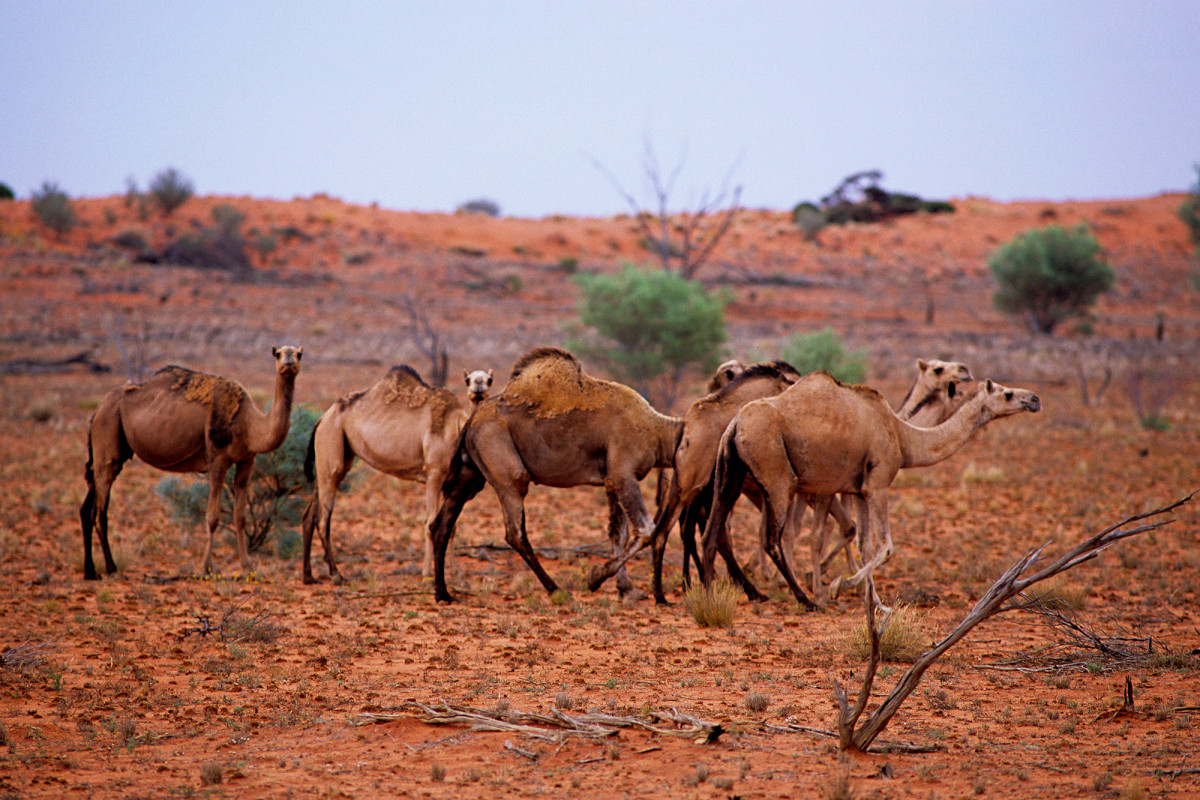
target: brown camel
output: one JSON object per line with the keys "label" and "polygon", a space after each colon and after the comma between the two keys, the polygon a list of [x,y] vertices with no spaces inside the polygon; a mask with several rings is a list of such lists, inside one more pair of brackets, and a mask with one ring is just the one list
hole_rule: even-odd
{"label": "brown camel", "polygon": [[[683,415],[683,432],[674,459],[674,478],[670,489],[658,512],[653,538],[655,597],[658,603],[666,603],[662,585],[662,560],[669,531],[678,518],[684,549],[684,580],[688,581],[689,561],[694,560],[703,578],[700,559],[695,546],[694,530],[703,520],[711,503],[713,474],[721,435],[740,408],[750,401],[779,394],[800,378],[800,373],[787,362],[778,361],[750,366],[725,387],[695,401]],[[917,360],[918,376],[902,407],[905,415],[921,410],[927,413],[947,412],[947,395],[955,396],[955,382],[970,379],[969,368],[957,362]],[[830,498],[805,498],[816,503],[813,522],[814,536],[820,536],[822,550],[828,517],[832,515],[843,531],[842,542],[825,559],[826,563],[855,536],[855,527],[848,518],[841,503]],[[809,502],[792,503],[785,532],[785,556],[790,559],[794,540]],[[760,544],[757,555],[759,575],[764,574],[766,523],[764,516],[760,529]],[[594,571],[590,584],[595,590],[617,564],[612,563]],[[761,509],[761,497],[753,481],[747,481],[744,492]],[[719,370],[712,383],[724,374]]]}
{"label": "brown camel", "polygon": [[[610,531],[614,552],[625,546],[618,533],[630,522],[642,536],[648,536],[653,524],[642,497],[639,481],[653,468],[670,466],[682,421],[658,413],[632,388],[586,375],[574,355],[554,347],[535,349],[518,360],[503,392],[481,403],[464,427],[449,476],[443,486],[442,504],[430,528],[435,550],[435,596],[438,601],[450,602],[444,575],[445,554],[462,507],[488,483],[495,489],[503,510],[507,542],[521,555],[549,594],[559,587],[545,571],[527,539],[523,502],[531,483],[557,487],[603,485],[610,503]],[[624,594],[632,588],[619,574],[619,587]]]}
{"label": "brown camel", "polygon": [[277,374],[273,404],[266,415],[258,410],[240,383],[176,366],[165,367],[141,385],[130,383],[107,394],[90,421],[85,479],[89,488],[80,510],[85,553],[84,568],[86,580],[98,579],[91,548],[91,535],[94,526],[102,548],[107,575],[117,571],[108,543],[107,516],[111,487],[126,461],[135,455],[149,465],[168,472],[208,472],[210,487],[206,518],[208,535],[201,573],[211,572],[213,542],[219,519],[221,489],[229,466],[235,466],[233,521],[241,569],[250,571],[244,524],[255,454],[270,452],[280,446],[288,432],[296,376],[299,372],[302,347],[283,346],[272,348]]}
{"label": "brown camel", "polygon": [[463,372],[472,408],[468,409],[450,390],[428,386],[411,366],[396,366],[369,389],[352,393],[337,400],[318,421],[310,439],[304,467],[308,481],[317,483],[304,511],[302,527],[303,541],[302,581],[306,584],[318,583],[311,571],[310,555],[314,529],[319,528],[330,576],[334,582],[341,582],[331,545],[331,519],[338,488],[358,456],[376,471],[402,479],[425,483],[425,521],[422,528],[424,547],[422,575],[432,577],[433,551],[428,535],[424,534],[438,507],[440,493],[461,429],[474,406],[486,398],[492,379],[490,371]]}
{"label": "brown camel", "polygon": [[[965,399],[959,384],[974,381],[969,368],[960,362],[917,359],[918,376],[896,413],[899,418],[917,427],[932,427],[948,419]],[[811,544],[815,555],[820,552],[820,570],[824,569],[840,552],[845,552],[848,566],[855,571],[862,566],[854,564],[849,546],[855,535],[855,526],[842,525],[843,537],[829,552],[825,552],[828,518],[816,514],[813,519]],[[806,506],[793,503],[791,511],[794,517],[784,529],[783,551],[795,573],[794,543]],[[820,571],[813,571],[813,590],[820,602],[822,598]],[[765,525],[758,555],[761,575],[765,557]],[[846,507],[837,499],[830,498],[833,510]]]}
{"label": "brown camel", "polygon": [[[865,386],[846,386],[822,371],[808,375],[777,396],[749,403],[739,412],[722,436],[716,471],[713,505],[705,534],[704,577],[710,580],[716,552],[724,554],[731,577],[754,599],[765,599],[734,561],[725,521],[747,477],[752,477],[764,494],[768,525],[767,550],[797,599],[808,608],[814,606],[800,587],[781,550],[781,534],[788,506],[796,492],[816,495],[853,494],[861,537],[871,557],[850,580],[857,584],[889,558],[894,549],[888,524],[887,491],[899,469],[932,465],[954,454],[978,428],[997,418],[1040,409],[1040,400],[1029,390],[1006,388],[989,380],[947,420],[934,428],[917,428],[898,418],[878,392]],[[814,556],[814,570],[819,570],[820,555]]]}

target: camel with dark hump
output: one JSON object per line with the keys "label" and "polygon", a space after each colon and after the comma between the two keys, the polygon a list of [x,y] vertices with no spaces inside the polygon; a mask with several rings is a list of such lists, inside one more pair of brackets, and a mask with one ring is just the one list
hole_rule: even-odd
{"label": "camel with dark hump", "polygon": [[331,580],[341,582],[331,543],[331,521],[337,490],[358,457],[375,470],[394,477],[425,483],[425,516],[422,528],[423,552],[422,571],[425,578],[433,575],[433,548],[426,531],[438,507],[441,489],[463,424],[476,405],[486,397],[492,381],[491,371],[463,372],[470,405],[466,405],[448,389],[430,387],[409,365],[398,365],[370,388],[341,397],[326,411],[315,426],[309,442],[304,467],[306,478],[316,484],[304,511],[302,525],[303,548],[302,579],[306,585],[319,582],[312,573],[310,558],[314,530],[319,529]]}
{"label": "camel with dark hump", "polygon": [[[734,558],[725,522],[748,477],[763,491],[768,527],[767,550],[800,604],[815,607],[798,584],[781,550],[781,535],[789,503],[797,493],[820,495],[848,494],[854,497],[865,563],[849,581],[859,584],[894,552],[887,514],[888,489],[900,469],[933,465],[956,453],[981,426],[995,419],[1041,408],[1036,394],[986,381],[947,420],[933,428],[916,427],[900,419],[877,391],[868,387],[844,384],[823,372],[811,373],[777,396],[749,403],[740,410],[722,436],[717,459],[713,504],[704,537],[704,579],[711,580],[716,552],[724,554],[730,576],[754,600],[766,599],[743,573]],[[820,555],[814,553],[814,571],[819,569]]]}
{"label": "camel with dark hump", "polygon": [[[531,483],[563,488],[584,485],[604,486],[610,509],[609,535],[615,552],[627,547],[622,532],[632,525],[641,536],[648,537],[654,524],[642,498],[639,482],[653,468],[670,466],[681,428],[681,420],[658,413],[633,388],[587,375],[574,355],[558,348],[546,347],[533,350],[518,360],[503,391],[480,404],[463,429],[450,472],[443,486],[441,506],[430,528],[435,558],[435,598],[445,603],[451,600],[444,578],[445,554],[463,506],[489,483],[497,494],[504,514],[506,541],[519,553],[549,594],[559,587],[544,570],[527,537],[523,502]],[[633,589],[626,574],[618,573],[618,587],[623,595]]]}
{"label": "camel with dark hump", "polygon": [[[795,368],[783,361],[761,363],[746,367],[723,387],[695,401],[683,415],[683,431],[674,459],[674,478],[658,513],[652,540],[654,565],[654,590],[657,603],[666,603],[662,582],[662,562],[669,531],[678,519],[684,549],[683,566],[685,582],[689,582],[690,562],[694,560],[703,580],[703,569],[695,543],[695,529],[703,526],[712,498],[712,479],[720,438],[729,422],[747,402],[780,394],[802,376]],[[948,397],[956,396],[956,382],[972,379],[969,369],[961,363],[932,360],[917,360],[918,375],[901,408],[904,415],[917,412],[950,414]],[[841,542],[823,559],[826,564],[854,537],[856,528],[846,515],[843,505],[834,498],[818,497],[800,497],[789,510],[789,523],[785,528],[785,556],[791,564],[791,551],[806,508],[814,504],[813,536],[820,538],[823,551],[828,519],[832,516],[843,532]],[[764,573],[766,522],[764,517],[760,526],[760,545],[756,553],[759,575]],[[761,510],[761,497],[754,482],[748,480],[743,491]],[[613,564],[595,570],[590,584],[594,590],[605,579]]]}
{"label": "camel with dark hump", "polygon": [[274,399],[268,413],[258,411],[245,388],[235,381],[173,365],[165,367],[142,384],[129,383],[109,393],[99,405],[90,422],[85,478],[89,489],[79,511],[83,530],[85,579],[99,579],[93,560],[91,538],[94,527],[104,555],[106,574],[118,571],[109,547],[107,519],[111,487],[126,461],[135,456],[156,469],[180,473],[208,473],[210,488],[206,514],[208,536],[201,571],[204,575],[212,571],[213,543],[219,521],[221,489],[230,465],[235,467],[233,486],[233,524],[241,569],[250,571],[245,525],[249,485],[256,455],[274,450],[282,444],[288,433],[296,377],[303,349],[295,346],[272,347],[276,368]]}

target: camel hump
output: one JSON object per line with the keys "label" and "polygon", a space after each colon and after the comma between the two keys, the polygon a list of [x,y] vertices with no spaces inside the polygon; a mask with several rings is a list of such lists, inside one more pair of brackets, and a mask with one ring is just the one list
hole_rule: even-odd
{"label": "camel hump", "polygon": [[822,369],[807,374],[794,385],[799,387],[802,383],[807,387],[812,387],[817,384],[824,383],[833,387],[851,392],[872,403],[883,403],[890,410],[882,394],[874,388],[861,384],[848,384],[841,381],[826,371]]}
{"label": "camel hump", "polygon": [[782,379],[793,383],[801,377],[800,372],[785,361],[773,361],[756,363],[747,367],[728,384],[720,389],[718,393],[725,393],[730,391],[730,387],[738,387],[748,382],[759,378]]}
{"label": "camel hump", "polygon": [[578,376],[582,376],[582,366],[576,357],[568,351],[552,346],[544,346],[533,349],[522,356],[514,364],[509,380],[517,378],[536,369],[553,369],[560,370],[564,368]]}
{"label": "camel hump", "polygon": [[243,404],[248,398],[245,389],[235,382],[225,378],[195,371],[175,365],[169,365],[155,374],[173,376],[172,390],[179,393],[186,400],[207,406],[210,410],[209,435],[214,445],[222,448],[232,442],[234,422]]}
{"label": "camel hump", "polygon": [[426,404],[429,400],[431,395],[437,391],[423,380],[415,369],[406,364],[402,364],[392,367],[381,382],[384,388],[384,403],[400,403],[412,408],[418,408]]}

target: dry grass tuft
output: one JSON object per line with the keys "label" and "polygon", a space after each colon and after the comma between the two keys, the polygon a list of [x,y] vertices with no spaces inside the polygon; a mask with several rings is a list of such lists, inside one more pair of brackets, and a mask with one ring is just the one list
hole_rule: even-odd
{"label": "dry grass tuft", "polygon": [[200,774],[202,786],[214,786],[223,782],[223,768],[221,764],[217,762],[207,762],[201,766]]}
{"label": "dry grass tuft", "polygon": [[726,580],[716,580],[707,587],[701,584],[694,584],[688,588],[683,597],[683,604],[700,627],[732,627],[737,606],[738,590],[733,584]]}
{"label": "dry grass tuft", "polygon": [[[906,606],[897,606],[889,618],[880,638],[880,660],[886,662],[911,663],[927,648],[928,637],[923,625],[923,616]],[[849,633],[847,645],[850,653],[856,657],[866,659],[870,657],[871,649],[871,641],[864,621],[858,625]]]}
{"label": "dry grass tuft", "polygon": [[746,708],[753,712],[764,712],[770,707],[770,699],[768,695],[755,691],[751,691],[746,695],[745,702]]}

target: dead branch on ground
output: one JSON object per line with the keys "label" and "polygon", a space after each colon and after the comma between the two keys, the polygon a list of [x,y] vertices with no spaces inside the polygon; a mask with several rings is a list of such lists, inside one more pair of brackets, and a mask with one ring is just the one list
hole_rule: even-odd
{"label": "dead branch on ground", "polygon": [[350,720],[352,725],[382,723],[413,716],[428,724],[468,725],[473,730],[517,733],[543,741],[560,741],[565,737],[605,738],[614,735],[622,728],[640,729],[658,735],[686,737],[700,743],[714,743],[725,730],[720,724],[702,720],[674,709],[652,713],[647,716],[619,716],[600,713],[570,715],[554,708],[548,714],[519,712],[504,708],[488,710],[453,705],[443,702],[430,705],[411,700],[402,706],[399,713],[360,713]]}
{"label": "dead branch on ground", "polygon": [[[850,706],[847,694],[835,676],[830,676],[839,709],[837,724],[840,750],[867,751],[921,680],[926,670],[939,658],[977,625],[992,616],[1003,612],[1028,608],[1028,603],[1009,604],[1010,600],[1033,585],[1095,558],[1106,549],[1122,539],[1157,529],[1173,522],[1175,518],[1144,522],[1168,514],[1195,497],[1193,493],[1169,505],[1133,516],[1090,537],[1027,577],[1021,576],[1040,562],[1048,543],[1030,551],[1016,561],[986,592],[963,621],[940,641],[920,656],[904,674],[884,700],[860,725],[859,720],[866,709],[879,660],[879,641],[883,632],[875,621],[875,610],[878,602],[872,575],[868,576],[864,596],[867,626],[871,636],[871,652],[860,691],[854,706]],[[889,615],[882,622],[887,625]]]}

